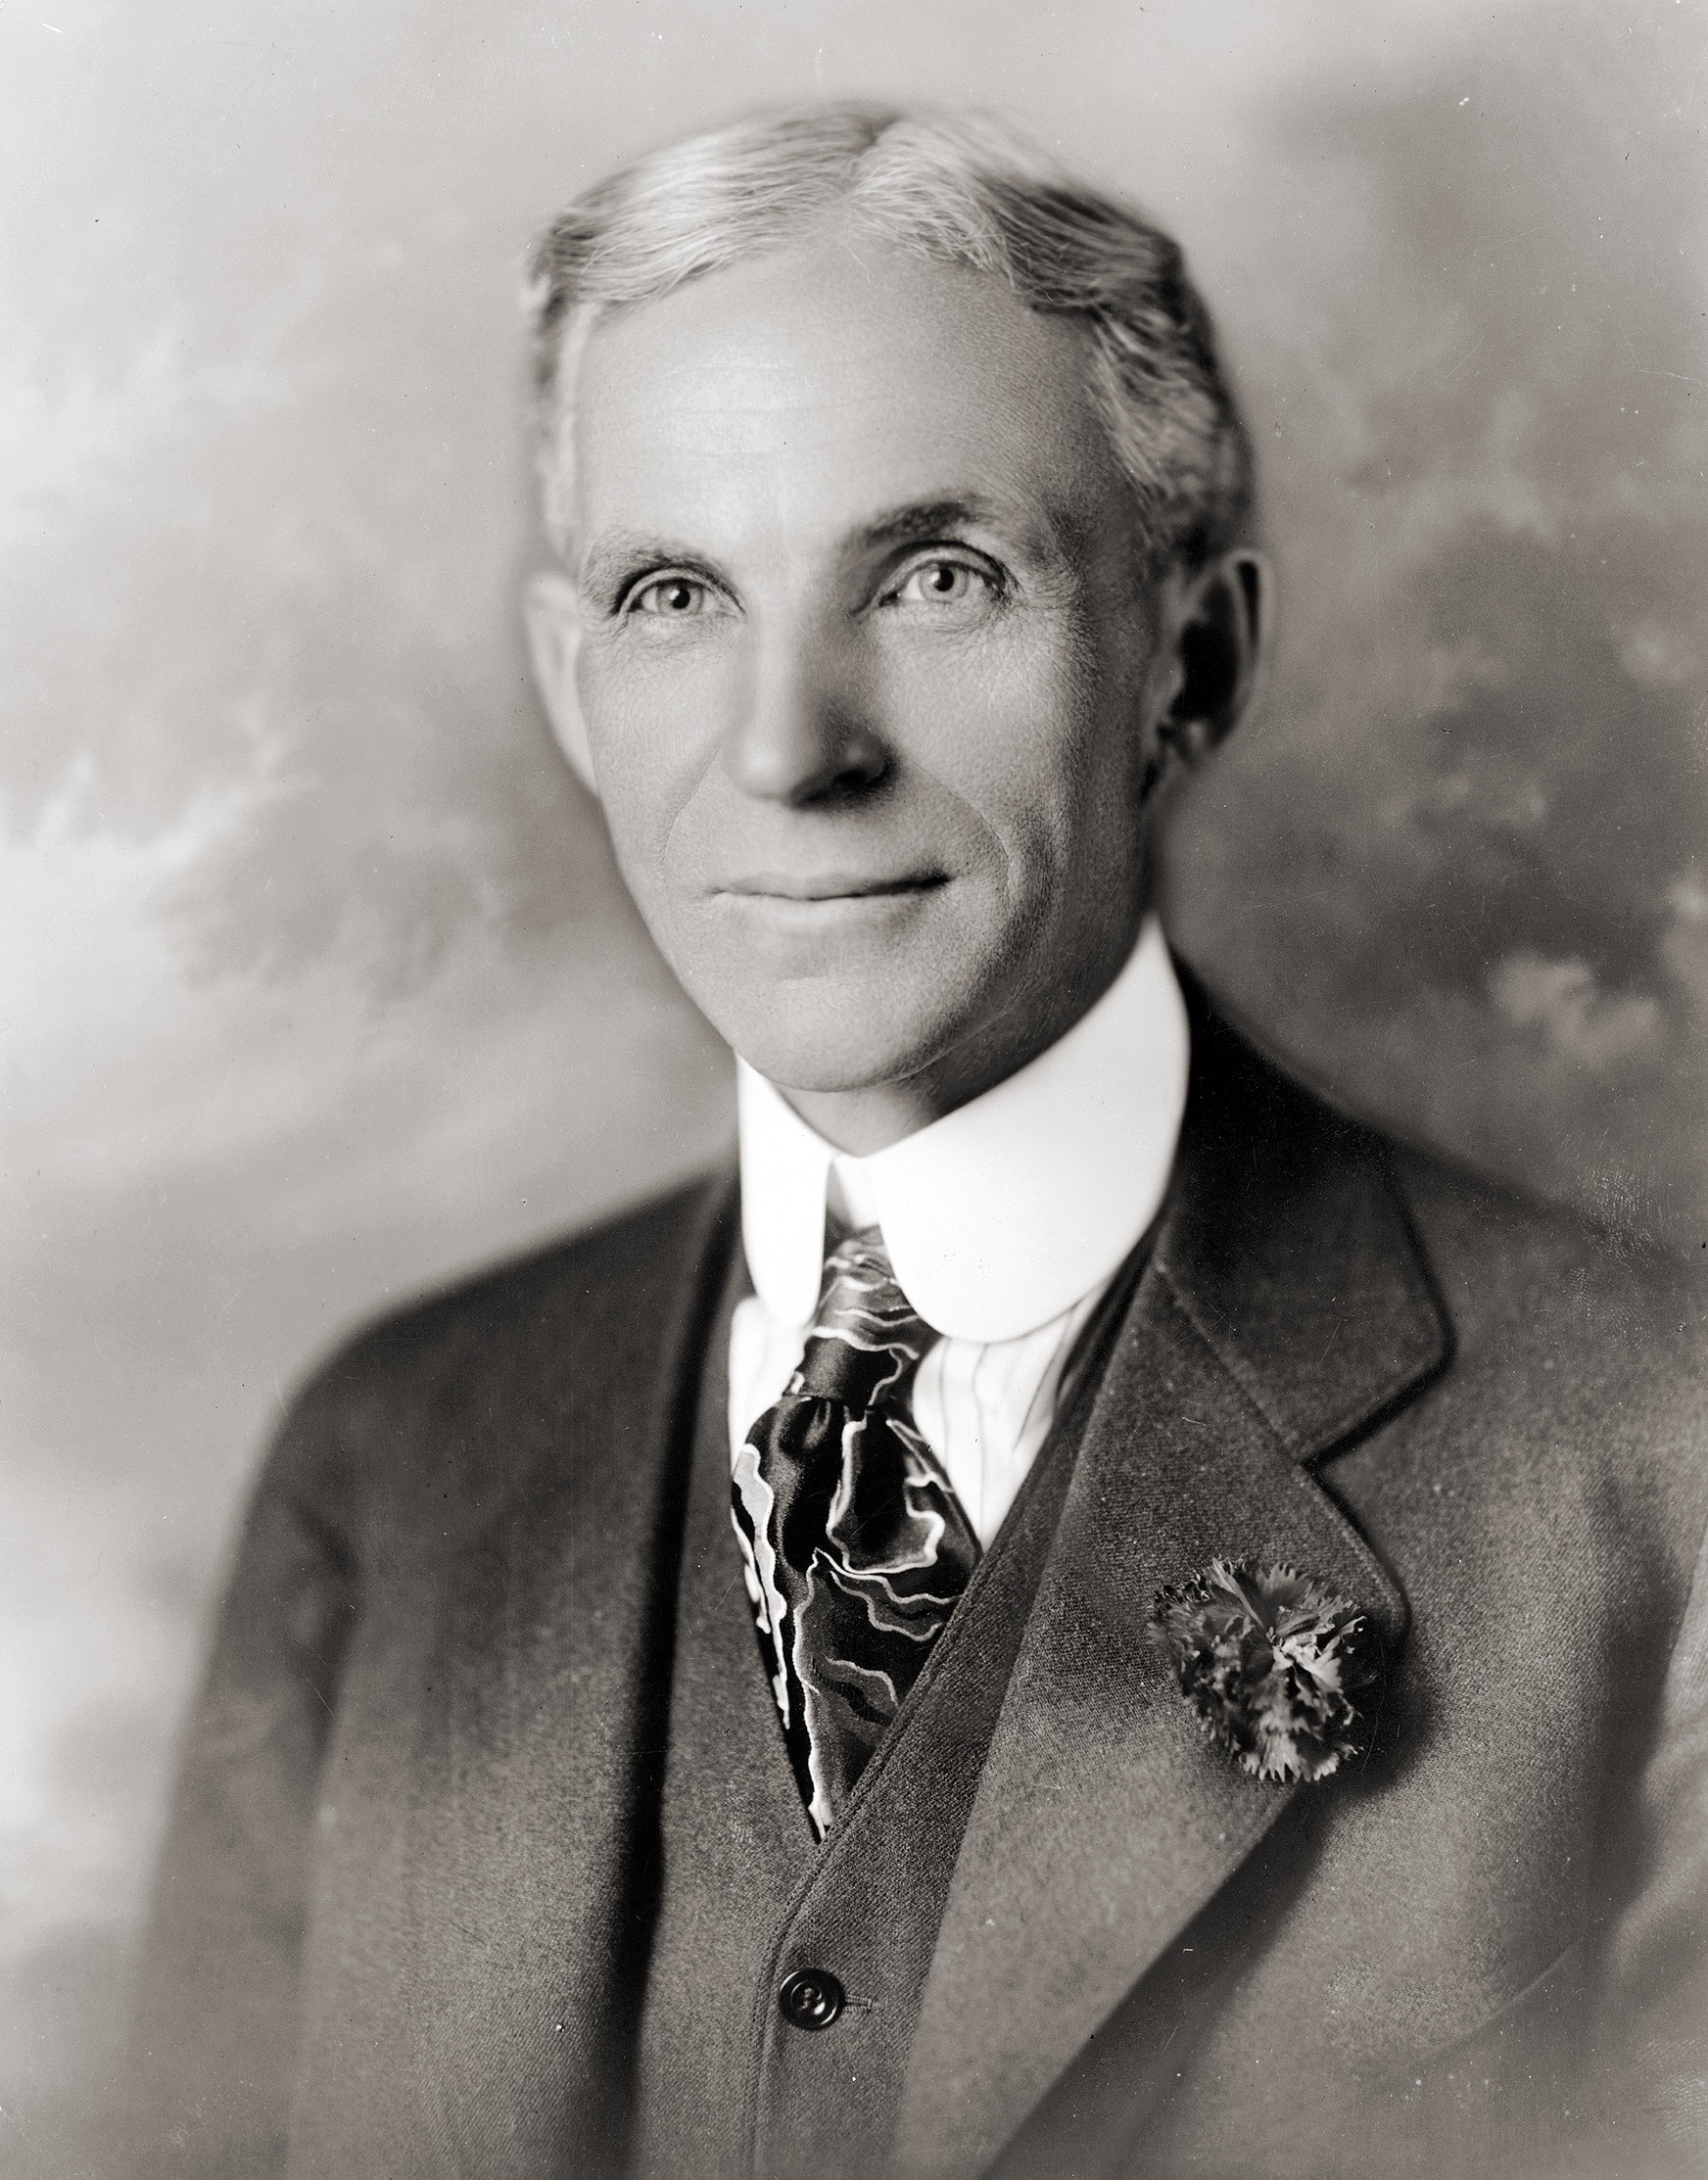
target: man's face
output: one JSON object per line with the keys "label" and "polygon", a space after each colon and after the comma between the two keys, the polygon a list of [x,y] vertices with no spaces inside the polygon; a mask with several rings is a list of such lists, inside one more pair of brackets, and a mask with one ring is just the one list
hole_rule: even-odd
{"label": "man's face", "polygon": [[1021,1064],[1075,1019],[1125,959],[1145,902],[1139,782],[1149,750],[1156,642],[1127,496],[1087,393],[1081,334],[1027,310],[998,281],[847,237],[830,236],[709,275],[594,329],[576,385],[577,688],[594,774],[622,872],[656,940],[693,1000],[733,1047],[772,1080],[808,1092],[851,1091],[938,1074],[946,1107]]}

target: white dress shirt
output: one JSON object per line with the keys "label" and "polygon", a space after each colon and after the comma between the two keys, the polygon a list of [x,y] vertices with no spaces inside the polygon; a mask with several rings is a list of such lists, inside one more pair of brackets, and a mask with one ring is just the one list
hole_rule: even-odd
{"label": "white dress shirt", "polygon": [[1185,1009],[1158,923],[1152,917],[1110,991],[1053,1046],[988,1093],[868,1158],[839,1153],[801,1119],[768,1081],[737,1061],[743,1244],[756,1292],[735,1310],[730,1345],[729,1419],[733,1459],[756,1418],[780,1397],[800,1357],[820,1294],[828,1230],[879,1225],[897,1281],[917,1314],[941,1335],[920,1363],[911,1399],[915,1423],[941,1462],[982,1545],[992,1540],[1053,1423],[1067,1360],[1111,1278],[1152,1222],[1168,1185],[1185,1100],[1190,1047]]}

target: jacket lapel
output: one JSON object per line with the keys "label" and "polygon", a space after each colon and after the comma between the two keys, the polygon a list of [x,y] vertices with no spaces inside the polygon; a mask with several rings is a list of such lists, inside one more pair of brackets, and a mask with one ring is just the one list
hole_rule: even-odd
{"label": "jacket lapel", "polygon": [[1405,1627],[1403,1593],[1307,1466],[1421,1389],[1447,1357],[1446,1324],[1373,1141],[1277,1075],[1197,1001],[1194,1080],[1171,1201],[1104,1377],[966,1832],[923,2003],[896,2136],[896,2167],[912,2179],[976,2173],[991,2161],[1065,2066],[1253,1851],[1297,1792],[1332,1793],[1334,1782],[1293,1789],[1248,1778],[1198,1729],[1145,1625],[1154,1593],[1225,1553],[1300,1565],[1371,1613],[1394,1652]]}

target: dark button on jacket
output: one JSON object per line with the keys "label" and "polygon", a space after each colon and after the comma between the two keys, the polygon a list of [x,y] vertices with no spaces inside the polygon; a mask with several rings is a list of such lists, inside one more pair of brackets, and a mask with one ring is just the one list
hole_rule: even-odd
{"label": "dark button on jacket", "polygon": [[785,1977],[779,1991],[779,2005],[783,2017],[793,2026],[807,2032],[828,2030],[840,2018],[846,2004],[846,1994],[839,1978],[822,1967],[795,1970]]}

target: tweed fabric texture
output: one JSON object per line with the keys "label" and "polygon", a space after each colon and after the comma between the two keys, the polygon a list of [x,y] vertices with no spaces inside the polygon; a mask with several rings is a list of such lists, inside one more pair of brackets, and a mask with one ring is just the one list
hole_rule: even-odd
{"label": "tweed fabric texture", "polygon": [[638,2030],[629,2169],[636,2180],[740,2171],[748,2152],[750,2094],[730,2090],[754,2070],[755,2017],[774,1998],[769,1966],[790,1902],[810,1879],[820,1852],[791,1769],[754,1628],[730,1519],[731,1453],[721,1376],[731,1312],[748,1283],[739,1247],[708,1346],[699,1391],[683,1544],[655,1846],[660,1873],[650,1928],[643,1936],[644,1985]]}
{"label": "tweed fabric texture", "polygon": [[[1660,2172],[1701,2167],[1708,2008],[1708,1575],[1696,1573],[1708,1512],[1703,1278],[1362,1130],[1279,1073],[1197,999],[1193,1087],[1170,1202],[1101,1375],[968,1805],[940,1916],[912,1960],[889,2173],[1312,2176]],[[629,2169],[639,2031],[662,1880],[660,1829],[694,1397],[735,1237],[729,1184],[693,1189],[389,1321],[337,1356],[304,1396],[260,1481],[183,1759],[138,2000],[137,2168],[181,2174],[607,2176]],[[1223,1553],[1305,1566],[1378,1622],[1394,1662],[1370,1757],[1311,1787],[1249,1779],[1205,1740],[1142,1628],[1150,1598]],[[878,1752],[849,1806],[929,1774]]]}

